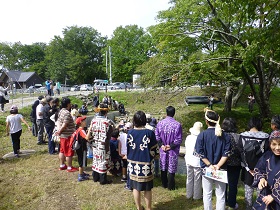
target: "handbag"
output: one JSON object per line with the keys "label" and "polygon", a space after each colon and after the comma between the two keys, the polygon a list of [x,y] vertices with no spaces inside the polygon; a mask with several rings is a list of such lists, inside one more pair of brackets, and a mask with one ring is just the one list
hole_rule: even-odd
{"label": "handbag", "polygon": [[53,131],[51,141],[55,142],[56,143],[60,143],[60,136],[56,135],[57,130],[56,127]]}

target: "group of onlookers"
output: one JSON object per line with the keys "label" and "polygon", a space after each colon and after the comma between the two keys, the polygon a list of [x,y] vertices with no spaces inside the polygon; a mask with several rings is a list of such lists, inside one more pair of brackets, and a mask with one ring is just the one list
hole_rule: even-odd
{"label": "group of onlookers", "polygon": [[[231,209],[239,209],[236,200],[238,185],[241,172],[241,179],[244,184],[245,192],[245,196],[246,210],[255,209],[280,209],[280,198],[279,194],[280,186],[279,162],[280,158],[280,115],[274,116],[271,121],[271,127],[273,131],[270,135],[262,131],[262,122],[260,118],[256,117],[252,117],[248,123],[248,131],[237,134],[237,125],[235,119],[231,118],[225,118],[220,127],[220,116],[212,110],[205,109],[205,121],[207,126],[206,130],[202,131],[203,124],[197,121],[190,130],[190,134],[185,140],[186,152],[185,158],[187,169],[186,192],[187,198],[199,199],[203,198],[204,208],[207,210],[212,209],[212,195],[213,187],[215,184],[216,204],[216,210],[224,210],[226,205]],[[219,180],[207,177],[204,173],[210,168],[213,174],[218,173],[218,170],[226,170],[227,174],[228,184]],[[257,189],[258,196],[257,200],[253,205],[253,195],[254,189]]]}
{"label": "group of onlookers", "polygon": [[[125,189],[132,190],[137,209],[144,209],[141,205],[141,191],[143,191],[147,209],[151,209],[153,181],[154,176],[161,176],[162,187],[172,190],[176,190],[175,179],[175,174],[177,170],[179,152],[182,141],[182,125],[174,119],[175,108],[171,106],[166,107],[166,117],[159,121],[142,111],[137,111],[133,116],[132,122],[120,122],[117,126],[106,116],[110,108],[108,103],[99,103],[95,110],[97,114],[87,126],[86,116],[75,116],[71,115],[72,104],[69,98],[65,97],[60,100],[56,98],[39,96],[33,105],[31,114],[33,135],[37,136],[38,144],[43,144],[42,132],[47,131],[49,154],[59,154],[60,165],[59,170],[65,170],[69,172],[79,171],[78,176],[78,181],[88,180],[90,175],[84,172],[84,168],[87,164],[87,151],[90,144],[93,153],[92,162],[92,177],[94,182],[98,182],[103,185],[113,183],[108,179],[107,172],[115,176],[121,176],[121,181],[125,182]],[[220,116],[213,110],[205,109],[205,122],[208,128],[202,131],[203,123],[197,121],[190,129],[190,134],[185,140],[186,150],[185,158],[187,169],[186,192],[186,198],[203,199],[204,209],[212,209],[212,192],[215,185],[216,201],[216,210],[223,210],[227,205],[232,209],[239,208],[236,200],[238,184],[240,173],[245,189],[245,195],[246,209],[280,209],[280,198],[279,193],[280,187],[280,115],[274,116],[271,121],[272,134],[263,133],[261,119],[253,117],[249,120],[248,130],[238,135],[236,121],[232,118],[225,118],[220,125]],[[20,152],[21,121],[29,127],[27,123],[18,112],[18,108],[13,105],[7,118],[7,134],[11,135],[13,143],[14,154],[18,157]],[[227,170],[228,184],[204,175],[206,170],[212,170],[213,175],[218,171]],[[79,148],[74,151],[71,144],[71,137],[74,132],[78,133]],[[72,162],[75,151],[77,155],[79,168],[73,167]],[[57,152],[55,143],[52,139],[54,135],[59,137],[59,147]],[[253,206],[253,191],[258,187],[258,197]]]}

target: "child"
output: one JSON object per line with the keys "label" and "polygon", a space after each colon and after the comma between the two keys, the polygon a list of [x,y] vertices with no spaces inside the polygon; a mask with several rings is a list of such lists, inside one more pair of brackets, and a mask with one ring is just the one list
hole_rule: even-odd
{"label": "child", "polygon": [[185,141],[185,146],[186,150],[185,159],[187,170],[186,191],[186,195],[187,199],[193,198],[194,199],[201,199],[202,197],[202,171],[200,167],[200,159],[197,157],[193,155],[193,152],[197,138],[197,137],[201,131],[203,124],[200,122],[195,122],[192,128],[189,129],[189,130],[191,134],[187,136],[186,140]]}
{"label": "child", "polygon": [[[124,128],[123,132],[120,133],[119,142],[119,155],[122,159],[122,177],[121,181],[123,182],[127,182],[127,131],[132,128],[132,123],[128,122],[127,122],[124,127]],[[127,186],[128,185],[124,186],[127,187]]]}
{"label": "child", "polygon": [[86,115],[88,112],[87,105],[85,102],[79,110],[79,113],[82,115]]}
{"label": "child", "polygon": [[10,115],[7,116],[6,121],[6,131],[8,136],[10,134],[12,141],[14,153],[15,157],[19,157],[20,149],[20,137],[22,132],[22,128],[21,123],[22,122],[27,126],[29,130],[31,130],[30,127],[21,114],[18,114],[18,107],[14,105],[12,105],[10,109]]}
{"label": "child", "polygon": [[71,115],[74,121],[75,122],[78,116],[80,116],[78,109],[78,105],[77,104],[73,104],[72,106]]}
{"label": "child", "polygon": [[118,176],[121,172],[122,168],[121,167],[121,158],[119,154],[119,139],[118,141],[119,134],[119,130],[115,129],[112,133],[110,141],[110,154],[111,158],[112,166],[110,170],[110,173],[113,175]]}
{"label": "child", "polygon": [[253,209],[258,210],[265,210],[280,209],[280,198],[279,194],[280,188],[280,172],[279,174],[280,168],[280,131],[278,130],[272,132],[269,139],[269,143],[271,151],[267,151],[259,160],[254,170],[254,179],[253,186],[258,187],[261,191],[255,203],[254,204]]}
{"label": "child", "polygon": [[88,178],[89,174],[84,173],[83,166],[84,168],[87,164],[87,144],[86,133],[84,129],[86,126],[86,116],[82,116],[84,117],[78,117],[76,120],[76,126],[77,124],[79,134],[78,139],[81,144],[80,148],[76,150],[77,155],[78,157],[79,171],[78,180],[79,182],[82,181],[90,179]]}

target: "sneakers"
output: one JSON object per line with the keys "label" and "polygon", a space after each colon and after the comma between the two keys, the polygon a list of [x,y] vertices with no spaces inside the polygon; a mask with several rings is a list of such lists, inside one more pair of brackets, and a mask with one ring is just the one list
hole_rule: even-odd
{"label": "sneakers", "polygon": [[78,171],[78,168],[72,167],[70,168],[72,169],[67,169],[67,172],[74,172]]}
{"label": "sneakers", "polygon": [[127,178],[126,177],[122,177],[121,180],[121,182],[126,182],[127,180]]}
{"label": "sneakers", "polygon": [[128,188],[125,184],[124,189],[125,189],[131,192],[132,192],[132,189]]}
{"label": "sneakers", "polygon": [[67,165],[63,165],[65,166],[59,168],[59,170],[66,170],[67,169]]}
{"label": "sneakers", "polygon": [[88,177],[90,176],[90,174],[83,172],[83,174],[81,175]]}
{"label": "sneakers", "polygon": [[80,173],[78,176],[78,182],[85,181],[85,180],[89,180],[89,177],[84,175],[84,174],[81,175]]}

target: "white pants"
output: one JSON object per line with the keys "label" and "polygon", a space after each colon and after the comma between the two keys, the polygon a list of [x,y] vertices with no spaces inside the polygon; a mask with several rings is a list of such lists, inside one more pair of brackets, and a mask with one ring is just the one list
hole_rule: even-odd
{"label": "white pants", "polygon": [[188,199],[193,197],[193,199],[201,199],[202,197],[202,169],[199,167],[194,167],[190,165],[187,165],[187,170],[186,189],[186,196]]}
{"label": "white pants", "polygon": [[216,203],[216,210],[225,210],[225,196],[226,184],[222,182],[217,181],[209,178],[206,178],[204,175],[202,178],[203,196],[203,198],[204,210],[212,210],[212,196],[213,184],[215,184]]}

